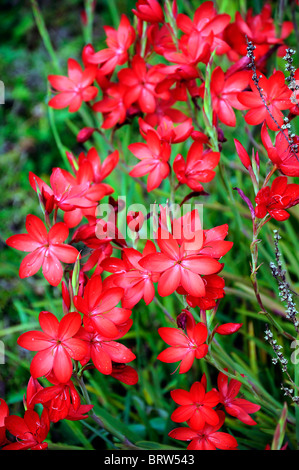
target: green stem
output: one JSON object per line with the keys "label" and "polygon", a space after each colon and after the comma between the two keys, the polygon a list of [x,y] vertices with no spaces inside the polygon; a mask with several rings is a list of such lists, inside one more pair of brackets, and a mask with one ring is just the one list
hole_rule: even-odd
{"label": "green stem", "polygon": [[[102,428],[106,430],[122,441],[122,444],[128,449],[137,450],[140,449],[136,446],[125,437],[127,436],[123,436],[112,427],[105,425],[103,421],[91,410],[89,414],[90,418],[91,418]],[[79,387],[84,398],[84,399],[88,405],[92,404],[86,387],[84,382],[83,377],[81,377],[75,372],[73,376],[76,382]]]}
{"label": "green stem", "polygon": [[38,4],[36,0],[30,0],[33,12],[37,27],[44,43],[45,47],[47,51],[50,56],[57,73],[61,72],[60,71],[60,68],[58,60],[56,54],[52,45],[51,40],[44,21],[41,11]]}
{"label": "green stem", "polygon": [[88,44],[92,44],[93,28],[93,0],[85,0],[85,8],[87,19],[87,23],[83,28],[85,43]]}

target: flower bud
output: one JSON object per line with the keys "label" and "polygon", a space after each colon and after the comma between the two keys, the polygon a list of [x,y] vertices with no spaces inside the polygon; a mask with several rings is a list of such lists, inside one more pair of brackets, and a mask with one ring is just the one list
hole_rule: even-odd
{"label": "flower bud", "polygon": [[82,143],[86,142],[91,136],[95,130],[95,128],[88,127],[84,127],[86,128],[81,129],[78,134],[77,137],[77,142]]}
{"label": "flower bud", "polygon": [[234,139],[234,141],[236,148],[237,153],[242,163],[247,170],[251,165],[251,161],[249,156],[247,152],[241,143],[236,139]]}
{"label": "flower bud", "polygon": [[241,328],[243,324],[237,323],[227,323],[222,325],[221,325],[216,328],[215,333],[217,333],[221,335],[230,335],[235,333]]}

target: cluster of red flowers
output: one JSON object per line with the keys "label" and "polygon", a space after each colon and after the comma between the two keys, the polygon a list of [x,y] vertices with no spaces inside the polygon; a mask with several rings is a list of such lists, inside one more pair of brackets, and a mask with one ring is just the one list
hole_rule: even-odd
{"label": "cluster of red flowers", "polygon": [[[132,308],[143,299],[147,305],[154,300],[156,283],[159,296],[165,297],[175,292],[185,298],[188,306],[177,319],[177,327],[161,327],[158,334],[170,347],[160,353],[158,359],[165,363],[179,363],[179,373],[188,373],[194,361],[205,357],[215,334],[233,334],[243,325],[230,323],[219,326],[210,333],[204,320],[197,323],[189,309],[198,307],[203,311],[212,309],[224,295],[224,279],[219,275],[224,265],[220,260],[232,247],[232,242],[224,240],[229,232],[227,224],[203,230],[197,210],[180,217],[171,219],[161,205],[153,241],[147,240],[142,250],[129,246],[117,227],[119,209],[111,195],[115,190],[104,181],[118,165],[119,155],[116,149],[103,162],[94,147],[77,158],[71,153],[67,155],[72,171],[54,168],[48,184],[31,172],[29,176],[30,186],[37,194],[45,222],[34,215],[26,216],[26,234],[14,235],[6,241],[9,246],[28,253],[21,263],[19,275],[22,279],[36,274],[40,269],[51,286],[62,285],[63,316],[58,317],[47,311],[39,314],[40,331],[30,331],[19,336],[18,345],[36,353],[31,363],[24,418],[10,416],[5,402],[0,400],[0,445],[7,449],[44,449],[50,423],[64,419],[79,420],[86,418],[93,405],[82,404],[76,385],[78,367],[81,377],[86,368],[93,368],[131,386],[138,382],[137,372],[128,364],[136,358],[133,352],[120,342],[132,327]],[[147,176],[147,191],[155,191],[169,175],[177,177],[174,190],[183,184],[194,193],[204,193],[203,185],[213,180],[220,157],[221,144],[215,146],[209,133],[196,128],[196,118],[188,116],[191,105],[207,114],[205,100],[208,92],[212,108],[212,122],[220,143],[224,141],[219,125],[236,126],[235,110],[246,110],[245,120],[248,125],[262,124],[262,140],[270,160],[283,175],[273,181],[271,188],[266,184],[256,193],[256,218],[272,217],[283,221],[290,215],[285,211],[299,202],[299,185],[287,183],[287,176],[299,176],[298,138],[293,136],[291,146],[282,111],[296,112],[283,72],[276,71],[268,78],[264,75],[267,58],[278,49],[280,54],[285,53],[284,39],[292,32],[292,23],[283,22],[281,37],[277,38],[269,4],[255,17],[250,10],[244,19],[239,12],[232,23],[229,14],[218,14],[212,1],[205,2],[197,8],[193,18],[178,13],[176,1],[166,3],[164,11],[157,0],[138,0],[133,11],[138,26],[135,31],[127,16],[122,15],[118,29],[105,26],[107,48],[97,52],[90,43],[84,47],[82,54],[83,67],[73,59],[68,60],[68,76],[49,75],[49,83],[57,92],[48,105],[56,109],[68,107],[70,112],[77,112],[85,101],[93,112],[102,115],[102,129],[116,129],[138,118],[139,129],[144,142],[130,143],[129,150],[140,162],[129,172],[133,178]],[[174,422],[187,422],[188,428],[174,429],[169,435],[175,439],[191,441],[187,449],[234,449],[238,444],[232,435],[219,431],[225,420],[225,411],[249,426],[257,423],[248,415],[259,410],[259,406],[236,396],[242,383],[220,372],[217,389],[208,392],[205,376],[189,390],[173,390],[172,399],[181,406],[171,415]],[[236,140],[237,154],[254,181],[260,160],[257,153],[251,160],[242,144]],[[214,55],[225,55],[233,64],[225,71],[217,65],[206,83],[202,70]],[[253,79],[246,51],[246,37],[257,45],[255,56],[262,96]],[[97,217],[97,206],[106,196],[115,208],[112,219],[108,221]],[[139,211],[127,214],[127,225],[138,235],[146,219]],[[78,133],[77,142],[83,143],[102,130],[86,126]],[[179,154],[175,147],[191,138],[192,142],[186,155]],[[274,146],[268,133],[267,127],[278,132]],[[150,64],[154,54],[163,58],[163,63]],[[45,376],[50,384],[44,389],[38,380]],[[34,410],[35,404],[43,404],[41,417]],[[9,441],[4,430],[16,437],[16,442]],[[76,228],[69,243],[65,243],[72,228]],[[56,222],[63,213],[63,222]],[[113,256],[113,249],[122,256]]]}
{"label": "cluster of red flowers", "polygon": [[220,372],[218,376],[218,388],[207,392],[207,381],[204,374],[200,382],[194,382],[189,391],[178,389],[171,392],[171,396],[175,403],[181,405],[170,415],[173,422],[180,423],[187,422],[188,427],[182,427],[174,429],[169,434],[172,438],[190,442],[187,448],[190,450],[234,450],[238,445],[237,441],[231,434],[219,431],[225,421],[225,413],[221,410],[221,406],[230,415],[238,419],[248,425],[254,425],[257,423],[248,415],[259,410],[261,407],[242,398],[237,398],[242,383],[232,378],[228,384],[228,376],[224,373]]}

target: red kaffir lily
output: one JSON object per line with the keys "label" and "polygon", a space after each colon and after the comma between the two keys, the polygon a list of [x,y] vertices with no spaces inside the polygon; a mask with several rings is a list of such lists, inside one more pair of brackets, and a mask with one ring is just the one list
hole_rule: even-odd
{"label": "red kaffir lily", "polygon": [[[201,230],[201,223],[199,214],[197,210],[194,210],[177,219],[174,219],[172,223],[172,233],[180,245],[184,243],[188,252],[191,254],[207,256],[218,260],[224,256],[233,246],[233,242],[227,241],[225,239],[228,233],[228,225],[226,224],[206,230]],[[164,228],[162,222],[160,227]]]}
{"label": "red kaffir lily", "polygon": [[259,85],[262,89],[263,96],[266,103],[272,116],[271,117],[263,101],[255,84],[251,78],[250,83],[251,91],[246,91],[239,93],[237,97],[240,103],[245,106],[245,109],[250,109],[245,116],[245,121],[251,125],[256,125],[265,121],[270,129],[276,131],[278,130],[277,123],[280,127],[283,123],[283,113],[280,111],[290,108],[291,104],[290,99],[291,95],[291,91],[285,83],[285,77],[282,71],[277,71],[268,79],[262,75],[262,77],[259,81]]}
{"label": "red kaffir lily", "polygon": [[159,274],[154,274],[146,269],[140,264],[140,260],[146,256],[150,256],[156,253],[155,245],[150,241],[148,240],[142,253],[132,248],[123,248],[123,259],[121,260],[117,258],[107,258],[102,263],[103,270],[114,273],[106,279],[107,283],[111,282],[113,286],[117,286],[123,288],[125,292],[122,301],[123,307],[131,309],[143,298],[147,305],[152,302],[155,295],[155,291],[153,283],[159,279]]}
{"label": "red kaffir lily", "polygon": [[179,368],[179,372],[180,374],[188,372],[192,366],[195,358],[200,359],[206,356],[208,352],[208,346],[205,342],[208,335],[208,331],[206,325],[200,322],[196,324],[193,317],[191,315],[187,317],[186,334],[182,329],[163,327],[158,329],[158,333],[165,342],[171,346],[163,351],[158,355],[157,359],[163,362],[170,363],[181,361]]}
{"label": "red kaffir lily", "polygon": [[72,246],[63,243],[68,236],[69,232],[67,226],[63,223],[55,223],[48,233],[46,228],[42,221],[37,217],[33,215],[28,215],[26,219],[26,227],[28,234],[13,235],[6,241],[7,245],[16,249],[30,253],[23,260],[20,266],[19,272],[20,278],[24,278],[32,276],[42,267],[42,271],[45,278],[51,285],[56,286],[60,283],[63,275],[63,270],[60,261],[66,263],[74,263],[79,255],[77,249]]}
{"label": "red kaffir lily", "polygon": [[157,23],[150,25],[147,29],[147,38],[148,42],[147,45],[150,45],[157,54],[164,56],[168,52],[174,52],[177,50],[176,45],[174,41],[174,31],[169,23],[164,23],[161,27]]}
{"label": "red kaffir lily", "polygon": [[36,404],[40,403],[48,409],[49,416],[49,420],[55,423],[63,419],[67,419],[71,405],[76,412],[81,404],[80,397],[76,389],[71,381],[64,383],[59,383],[53,374],[51,375],[46,378],[54,385],[48,387],[42,388],[33,396],[32,403]]}
{"label": "red kaffir lily", "polygon": [[139,120],[140,132],[144,138],[146,138],[147,132],[151,130],[157,133],[161,141],[169,142],[167,143],[171,144],[176,143],[180,143],[186,141],[188,137],[192,134],[193,128],[192,123],[192,119],[187,119],[182,123],[175,127],[173,122],[168,116],[163,116],[156,130],[146,122],[140,118]]}
{"label": "red kaffir lily", "polygon": [[171,97],[176,101],[188,101],[188,92],[192,98],[198,97],[200,89],[196,81],[199,77],[199,72],[195,65],[187,64],[182,64],[180,65],[163,65],[160,69],[161,73],[165,74],[165,79],[157,85],[156,90],[158,92],[167,90],[171,88]]}
{"label": "red kaffir lily", "polygon": [[149,130],[147,133],[146,139],[147,143],[135,143],[128,146],[129,150],[141,161],[130,171],[130,176],[137,177],[143,176],[149,174],[147,182],[147,190],[151,191],[159,186],[163,180],[168,176],[170,169],[168,161],[171,154],[171,146],[166,142],[162,142],[155,131]]}
{"label": "red kaffir lily", "polygon": [[142,57],[136,55],[133,59],[131,68],[123,69],[118,73],[119,82],[128,87],[124,97],[124,103],[127,109],[134,103],[137,102],[140,108],[143,113],[154,113],[156,106],[156,96],[167,100],[169,97],[169,92],[167,91],[158,94],[155,90],[156,86],[165,76],[160,71],[160,66],[154,66],[147,71],[146,63]]}
{"label": "red kaffir lily", "polygon": [[211,274],[213,275],[203,276],[202,279],[205,285],[205,295],[201,297],[194,297],[187,293],[184,289],[180,288],[176,291],[182,295],[186,295],[186,300],[189,305],[193,308],[198,307],[203,310],[209,310],[216,306],[216,300],[223,298],[225,294],[224,287],[225,287],[225,283],[224,279],[219,276],[215,274]]}
{"label": "red kaffir lily", "polygon": [[79,200],[78,204],[84,204],[92,207],[77,207],[70,211],[65,212],[64,217],[64,221],[67,223],[68,227],[76,227],[81,221],[83,216],[94,216],[96,211],[96,207],[102,198],[113,193],[114,189],[109,185],[101,182],[110,174],[117,164],[119,156],[118,151],[115,151],[104,160],[103,165],[95,148],[93,146],[88,152],[86,156],[83,152],[79,155],[78,163],[73,155],[67,152],[67,156],[74,169],[75,177],[73,177],[69,172],[64,172],[65,177],[73,187],[79,187],[83,185],[89,185],[88,189],[83,197]]}
{"label": "red kaffir lily", "polygon": [[219,421],[217,425],[213,426],[206,424],[203,429],[197,431],[187,427],[177,428],[171,431],[169,435],[171,438],[184,441],[191,441],[187,448],[189,450],[214,450],[218,449],[223,450],[234,450],[238,445],[236,439],[230,434],[218,431],[222,426],[225,420],[225,414],[221,411],[217,411]]}
{"label": "red kaffir lily", "polygon": [[178,179],[181,184],[186,184],[194,191],[203,191],[204,187],[200,184],[210,182],[214,177],[216,173],[212,170],[218,165],[220,158],[220,152],[203,151],[203,145],[199,142],[194,142],[191,146],[188,152],[186,162],[181,154],[177,155],[173,163],[173,169]]}
{"label": "red kaffir lily", "polygon": [[97,275],[102,273],[103,272],[103,268],[101,266],[102,261],[112,255],[113,249],[110,243],[101,243],[98,248],[92,250],[92,251],[89,257],[86,262],[82,267],[82,272],[86,272],[92,269],[96,266],[96,268],[93,275]]}
{"label": "red kaffir lily", "polygon": [[199,430],[203,428],[206,423],[215,426],[220,421],[216,411],[213,409],[219,402],[219,396],[217,391],[213,390],[206,393],[204,385],[200,382],[195,382],[191,387],[190,391],[179,389],[171,391],[171,397],[176,403],[180,405],[172,414],[171,417],[172,421],[179,423],[187,421],[188,426],[195,430]]}
{"label": "red kaffir lily", "polygon": [[77,421],[85,419],[87,420],[89,411],[93,408],[93,405],[80,405],[76,411],[71,403],[69,410],[69,412],[66,418],[64,418],[70,421]]}
{"label": "red kaffir lily", "polygon": [[218,117],[220,121],[229,126],[234,127],[236,124],[236,117],[233,108],[240,110],[247,109],[237,98],[240,92],[244,90],[248,86],[250,78],[250,72],[246,71],[238,72],[226,77],[222,69],[218,66],[213,71],[211,77],[211,83],[210,87],[212,100],[213,110]]}
{"label": "red kaffir lily", "polygon": [[[59,208],[64,211],[71,211],[77,208],[81,208],[84,209],[98,206],[96,201],[86,197],[90,187],[90,181],[87,181],[85,171],[84,169],[78,176],[80,180],[78,180],[68,172],[59,168],[54,168],[50,177],[50,186],[33,173],[29,171],[29,182],[34,191],[40,191],[46,210],[50,213],[56,205]],[[103,197],[103,188],[99,188],[99,193],[97,197]],[[50,204],[51,206],[51,210],[47,209]],[[82,184],[78,182],[82,180]]]}
{"label": "red kaffir lily", "polygon": [[162,273],[158,283],[158,293],[162,296],[168,296],[181,286],[191,295],[196,296],[205,296],[205,285],[200,275],[208,275],[217,273],[222,269],[223,265],[211,257],[199,255],[193,252],[190,254],[187,252],[184,241],[179,247],[178,241],[168,232],[160,228],[157,233],[157,242],[162,253],[152,254],[147,256],[139,263],[146,269],[153,272]]}
{"label": "red kaffir lily", "polygon": [[48,105],[56,109],[61,109],[69,106],[69,112],[76,112],[80,108],[83,101],[91,101],[96,97],[98,90],[95,86],[91,86],[95,79],[98,67],[94,66],[87,67],[84,72],[78,62],[73,59],[68,59],[68,77],[57,75],[49,75],[48,79],[53,88],[61,92],[49,100]]}
{"label": "red kaffir lily", "polygon": [[140,19],[149,23],[164,23],[164,14],[162,8],[157,0],[137,0],[136,5],[136,9],[132,10],[135,15]]}
{"label": "red kaffir lily", "polygon": [[[92,181],[97,184],[102,183],[103,180],[108,177],[111,173],[116,167],[118,163],[119,159],[119,154],[118,150],[116,150],[110,154],[102,161],[100,156],[97,151],[96,148],[92,147],[88,151],[86,155],[82,152],[79,156],[78,161],[79,169],[85,162],[89,162],[92,170]],[[105,185],[109,189],[113,189],[109,186]],[[111,191],[108,193],[109,195]]]}
{"label": "red kaffir lily", "polygon": [[230,415],[235,417],[244,423],[248,425],[255,425],[256,423],[249,415],[249,414],[257,412],[261,407],[245,399],[240,398],[236,398],[239,392],[242,383],[232,378],[228,384],[228,376],[220,371],[217,382],[219,391],[219,400],[225,407],[225,411]]}
{"label": "red kaffir lily", "polygon": [[93,276],[88,282],[84,291],[84,298],[80,296],[75,296],[74,301],[75,306],[80,312],[84,314],[84,324],[89,330],[94,328],[98,333],[107,338],[111,338],[116,337],[119,333],[118,325],[122,324],[128,321],[131,315],[131,310],[123,308],[117,307],[116,306],[120,301],[125,291],[121,288],[102,289],[101,276]]}
{"label": "red kaffir lily", "polygon": [[101,127],[104,129],[109,129],[113,127],[117,124],[122,124],[126,121],[127,114],[129,107],[124,102],[124,98],[127,91],[128,87],[120,83],[108,87],[102,100],[97,102],[93,105],[93,109],[95,112],[99,112],[103,113],[104,121]]}
{"label": "red kaffir lily", "polygon": [[260,13],[256,15],[253,15],[253,9],[249,8],[247,11],[245,21],[239,12],[236,12],[235,21],[229,25],[227,27],[224,32],[224,40],[231,46],[231,50],[228,52],[228,56],[231,60],[235,61],[239,59],[239,56],[246,56],[247,52],[247,47],[246,36],[256,47],[254,54],[257,61],[266,55],[272,45],[278,45],[282,46],[284,39],[289,36],[293,29],[293,25],[291,21],[282,22],[279,37],[276,36],[276,29],[274,20],[271,16],[271,5],[267,2],[263,7]]}
{"label": "red kaffir lily", "polygon": [[[93,183],[94,178],[93,169],[91,164],[88,160],[83,157],[79,165],[79,169],[76,172],[76,180],[79,186],[86,183],[90,186],[89,187],[85,195],[81,200],[78,204],[82,203],[83,198],[85,204],[91,207],[77,207],[70,211],[66,211],[64,215],[64,220],[67,225],[71,228],[77,226],[81,221],[83,217],[92,216],[96,215],[96,207],[101,199],[106,196],[111,194],[115,191],[110,185],[103,183]],[[79,159],[80,162],[80,156]]]}
{"label": "red kaffir lily", "polygon": [[165,116],[169,117],[174,123],[182,123],[189,118],[184,113],[173,107],[176,101],[172,96],[169,100],[158,99],[156,102],[156,107],[153,113],[149,113],[144,117],[144,121],[151,126],[154,127],[160,124],[162,120]]}
{"label": "red kaffir lily", "polygon": [[6,429],[5,420],[9,415],[9,411],[8,406],[4,400],[0,398],[0,447],[1,447],[7,442],[6,435]]}
{"label": "red kaffir lily", "polygon": [[209,38],[212,37],[211,51],[216,50],[216,54],[219,55],[223,54],[229,50],[228,44],[222,39],[221,35],[224,30],[230,21],[230,16],[227,14],[217,14],[212,1],[208,1],[200,5],[195,12],[193,22],[186,14],[179,14],[177,17],[177,27],[187,35],[198,35],[202,43]]}
{"label": "red kaffir lily", "polygon": [[50,425],[47,408],[46,410],[45,407],[40,417],[34,410],[29,410],[25,411],[24,418],[14,415],[8,416],[5,421],[6,428],[12,435],[16,437],[16,442],[6,446],[1,450],[45,450],[48,448],[48,444],[44,442],[49,432]]}
{"label": "red kaffir lily", "polygon": [[[275,144],[273,145],[267,129],[265,122],[262,127],[261,134],[262,141],[267,151],[269,159],[275,164],[280,171],[286,176],[299,177],[299,150],[295,151],[293,146],[292,149],[289,144],[289,138],[287,132],[288,131],[280,132],[276,135]],[[299,137],[297,136],[293,137],[294,144],[299,144]]]}
{"label": "red kaffir lily", "polygon": [[81,226],[76,230],[73,236],[72,241],[73,243],[82,242],[88,247],[93,249],[97,249],[102,247],[104,244],[106,249],[108,245],[113,239],[119,246],[126,246],[125,236],[120,232],[116,225],[117,223],[117,218],[115,212],[111,212],[109,215],[109,220],[99,219],[94,216],[88,216],[87,218],[89,223]]}
{"label": "red kaffir lily", "polygon": [[108,46],[108,49],[103,49],[93,54],[89,48],[90,53],[85,55],[85,59],[91,64],[103,64],[100,69],[100,72],[105,75],[109,74],[114,71],[116,66],[125,64],[128,60],[128,50],[135,40],[135,30],[131,25],[128,18],[123,13],[119,26],[117,30],[116,30],[110,26],[104,26],[104,29],[107,36],[106,42]]}
{"label": "red kaffir lily", "polygon": [[194,33],[189,36],[187,35],[183,36],[179,42],[179,48],[181,52],[169,51],[171,52],[165,51],[163,55],[165,58],[171,62],[185,66],[196,66],[200,62],[207,64],[209,60],[211,52],[211,48],[213,43],[213,35],[211,34],[204,39],[206,40],[202,40],[200,34]]}
{"label": "red kaffir lily", "polygon": [[30,371],[33,378],[45,376],[52,372],[60,383],[65,383],[69,381],[72,374],[73,368],[71,359],[80,360],[85,356],[87,351],[86,344],[79,339],[75,339],[74,336],[78,331],[81,326],[81,315],[75,311],[64,316],[60,322],[51,312],[41,312],[39,316],[39,321],[42,331],[30,331],[23,334],[18,338],[18,344],[22,347],[31,351],[38,351],[31,363]]}
{"label": "red kaffir lily", "polygon": [[224,240],[228,233],[228,224],[223,224],[223,225],[211,228],[211,229],[204,230],[204,234],[203,245],[200,251],[200,254],[210,256],[216,259],[219,259],[227,253],[233,246],[233,242]]}
{"label": "red kaffir lily", "polygon": [[257,194],[255,200],[256,204],[255,213],[258,218],[264,218],[268,212],[270,216],[279,221],[283,221],[288,219],[290,214],[285,210],[296,205],[299,203],[299,184],[288,184],[286,175],[274,179],[270,188],[269,186],[263,187]]}
{"label": "red kaffir lily", "polygon": [[85,342],[87,348],[87,352],[84,358],[80,361],[82,366],[86,365],[91,359],[96,368],[104,375],[111,375],[113,371],[113,363],[121,364],[133,361],[136,357],[131,350],[115,340],[123,337],[128,332],[132,325],[131,319],[118,328],[118,335],[113,338],[107,338],[99,334],[95,331],[89,331],[85,328],[81,328],[76,336]]}

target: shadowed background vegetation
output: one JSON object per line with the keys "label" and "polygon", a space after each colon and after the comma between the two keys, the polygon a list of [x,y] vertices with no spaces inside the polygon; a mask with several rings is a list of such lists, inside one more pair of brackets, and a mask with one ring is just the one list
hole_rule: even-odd
{"label": "shadowed background vegetation", "polygon": [[[76,133],[90,118],[83,107],[83,114],[70,115],[67,110],[51,111],[48,107],[48,74],[66,74],[66,64],[69,57],[80,60],[82,48],[91,37],[91,30],[82,27],[80,13],[84,6],[83,0],[45,0],[38,2],[53,48],[52,52],[40,36],[31,6],[36,2],[12,0],[1,0],[2,17],[0,36],[0,79],[5,83],[5,105],[0,106],[1,125],[0,140],[0,222],[1,226],[0,299],[0,338],[6,346],[6,365],[0,365],[0,397],[6,398],[12,413],[23,414],[22,400],[28,383],[31,353],[18,347],[16,342],[19,335],[27,330],[39,328],[37,319],[40,311],[46,310],[62,316],[60,289],[49,286],[41,274],[22,280],[17,276],[22,254],[5,246],[5,240],[12,234],[24,232],[26,214],[30,213],[41,216],[37,199],[28,182],[28,172],[32,171],[47,181],[54,166],[65,168],[64,149],[70,149],[76,156],[84,148],[76,142]],[[246,132],[241,112],[237,112],[238,122],[236,130],[223,127],[226,140],[222,151],[223,175],[217,174],[214,180],[205,186],[209,195],[195,201],[204,204],[204,228],[229,223],[229,239],[234,242],[233,248],[225,257],[226,297],[221,301],[216,317],[218,322],[243,322],[243,327],[236,336],[219,338],[213,354],[214,360],[222,366],[246,375],[251,386],[242,388],[244,397],[262,405],[257,417],[258,426],[249,427],[232,418],[227,418],[228,429],[238,439],[240,449],[262,449],[271,442],[285,399],[288,404],[288,421],[285,440],[291,450],[296,448],[295,408],[280,389],[281,382],[287,379],[278,366],[272,365],[273,352],[264,337],[266,319],[259,311],[249,277],[251,223],[248,210],[232,188],[238,186],[253,200],[253,191],[248,177],[243,171],[235,151],[233,138],[237,137],[251,154],[252,145]],[[171,374],[176,367],[158,362],[155,357],[166,347],[156,331],[161,326],[170,326],[160,305],[153,303],[147,307],[142,301],[133,310],[133,328],[126,336],[125,344],[132,348],[137,357],[133,364],[138,371],[140,379],[136,386],[128,387],[95,371],[86,373],[86,381],[97,415],[142,448],[186,448],[185,443],[171,441],[167,435],[174,426],[169,417],[174,408],[169,391],[175,388],[187,388],[205,372],[208,379],[208,388],[216,386],[217,370],[203,361],[197,361],[187,375]],[[269,263],[274,257],[273,229],[279,228],[282,238],[280,246],[293,290],[298,291],[298,248],[299,213],[298,207],[291,210],[291,218],[285,223],[268,223],[261,232],[259,281],[265,305],[287,332],[294,334],[293,326],[284,320],[285,310],[279,299],[276,281],[271,277]],[[50,448],[116,448],[119,441],[105,430],[98,429],[90,419],[83,422],[64,421],[52,426],[49,436]],[[93,43],[97,51],[105,45],[104,24],[117,26],[121,12],[131,16],[132,0],[98,0],[93,21]],[[107,180],[116,190],[115,196],[126,194],[128,202],[165,203],[169,193],[168,182],[159,190],[148,195],[141,186],[118,168]],[[140,139],[136,120],[131,128],[125,126],[116,133],[117,147],[128,165],[134,165],[134,158],[127,149],[127,145]],[[219,11],[229,13],[233,18],[237,10],[246,11],[251,5],[257,14],[263,5],[262,1],[218,1]],[[174,295],[160,301],[172,316],[179,314],[181,306]],[[179,11],[192,15],[200,2],[178,0]],[[284,70],[284,61],[273,56],[269,62],[269,70],[277,69]],[[291,357],[290,342],[277,335],[286,357]],[[106,143],[97,139],[96,144],[101,156],[106,157],[109,150]],[[279,2],[272,2],[275,19],[280,20]],[[176,193],[176,201],[180,203],[187,193],[185,188]],[[267,170],[267,158],[260,153],[263,176]],[[296,49],[296,37],[293,33],[286,43]],[[190,142],[184,147],[176,146],[176,153],[186,154]],[[291,20],[291,12],[284,8],[283,20]],[[224,69],[230,65],[223,57],[220,62]],[[289,374],[294,377],[294,366],[289,363]],[[250,138],[260,140],[259,129]],[[299,134],[298,118],[293,131]],[[298,65],[298,53],[294,61]]]}

